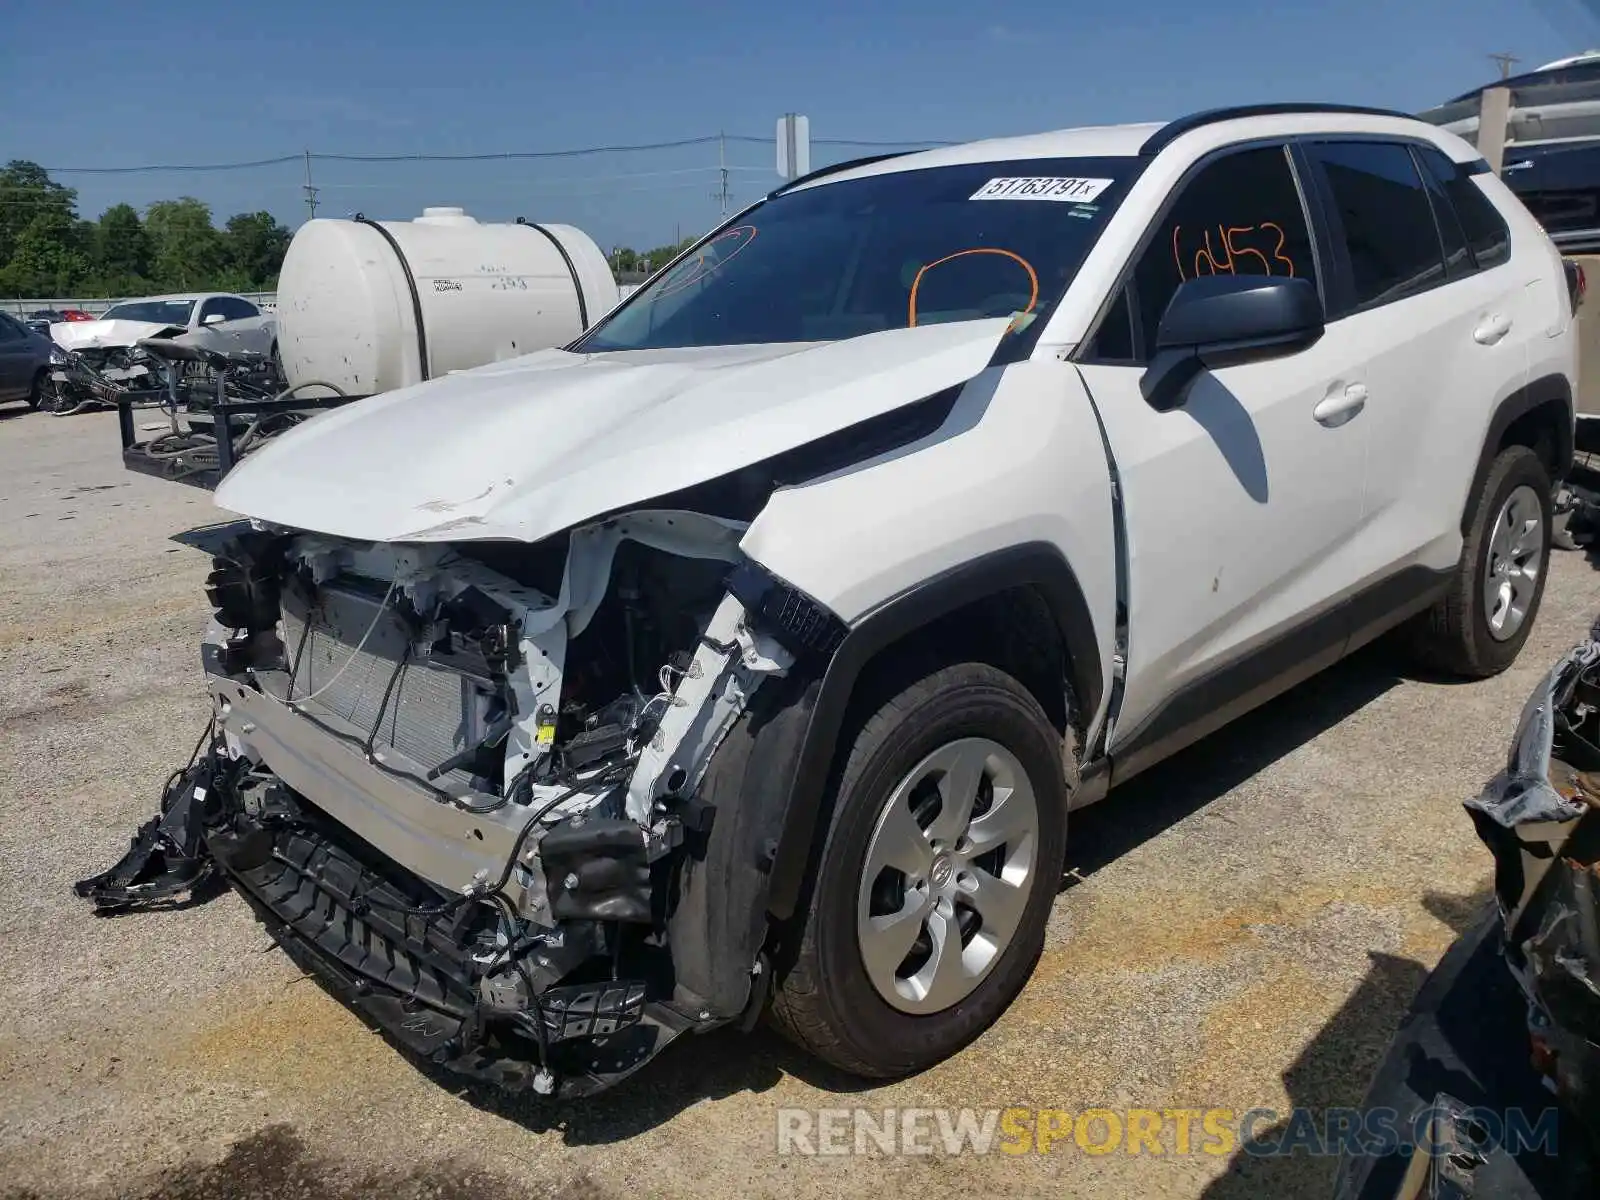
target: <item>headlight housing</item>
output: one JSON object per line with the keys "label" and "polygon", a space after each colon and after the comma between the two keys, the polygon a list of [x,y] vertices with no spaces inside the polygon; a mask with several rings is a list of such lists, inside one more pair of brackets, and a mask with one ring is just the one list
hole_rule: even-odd
{"label": "headlight housing", "polygon": [[70,361],[68,354],[65,350],[58,345],[52,344],[49,353],[49,361],[51,365],[62,366],[68,365]]}

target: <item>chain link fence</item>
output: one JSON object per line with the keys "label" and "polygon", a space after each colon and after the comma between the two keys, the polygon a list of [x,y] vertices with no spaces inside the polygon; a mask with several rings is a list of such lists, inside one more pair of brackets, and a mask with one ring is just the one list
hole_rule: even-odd
{"label": "chain link fence", "polygon": [[[0,301],[0,310],[19,318],[25,318],[36,311],[59,311],[75,309],[98,315],[113,305],[134,297],[102,298],[7,298]],[[268,292],[234,293],[255,304],[265,312],[276,311],[276,293]]]}

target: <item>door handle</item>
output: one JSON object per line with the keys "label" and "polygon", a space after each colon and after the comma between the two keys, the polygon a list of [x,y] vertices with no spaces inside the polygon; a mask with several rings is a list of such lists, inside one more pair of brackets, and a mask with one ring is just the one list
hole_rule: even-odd
{"label": "door handle", "polygon": [[1512,327],[1512,319],[1502,314],[1494,313],[1486,316],[1475,329],[1473,335],[1477,342],[1484,345],[1493,345],[1506,336]]}
{"label": "door handle", "polygon": [[1355,383],[1324,397],[1313,409],[1313,418],[1330,429],[1337,427],[1352,419],[1362,411],[1369,395],[1365,384]]}

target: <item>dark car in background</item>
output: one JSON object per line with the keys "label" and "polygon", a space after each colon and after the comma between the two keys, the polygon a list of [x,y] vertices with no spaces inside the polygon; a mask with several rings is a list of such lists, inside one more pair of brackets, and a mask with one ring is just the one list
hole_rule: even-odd
{"label": "dark car in background", "polygon": [[34,407],[38,407],[44,389],[48,383],[52,341],[47,334],[42,334],[10,316],[0,313],[0,401],[25,400]]}
{"label": "dark car in background", "polygon": [[1529,72],[1484,85],[1418,116],[1476,143],[1480,100],[1486,87],[1503,87],[1510,92],[1510,108],[1501,177],[1542,224],[1558,247],[1567,254],[1600,251],[1600,52],[1588,51]]}

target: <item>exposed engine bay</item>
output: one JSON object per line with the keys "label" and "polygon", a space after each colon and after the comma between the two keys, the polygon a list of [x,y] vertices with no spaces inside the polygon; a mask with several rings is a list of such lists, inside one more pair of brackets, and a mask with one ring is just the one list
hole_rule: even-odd
{"label": "exposed engine bay", "polygon": [[730,1019],[682,999],[666,930],[687,846],[708,833],[713,815],[695,796],[708,762],[759,687],[835,636],[832,617],[740,556],[743,523],[684,511],[650,509],[600,521],[538,544],[375,545],[256,524],[222,546],[207,585],[215,617],[202,650],[214,714],[189,766],[170,779],[159,815],[140,830],[123,862],[77,887],[103,911],[168,900],[220,869],[293,957],[404,1046],[436,1063],[510,1087],[578,1095],[626,1076],[681,1030]]}

